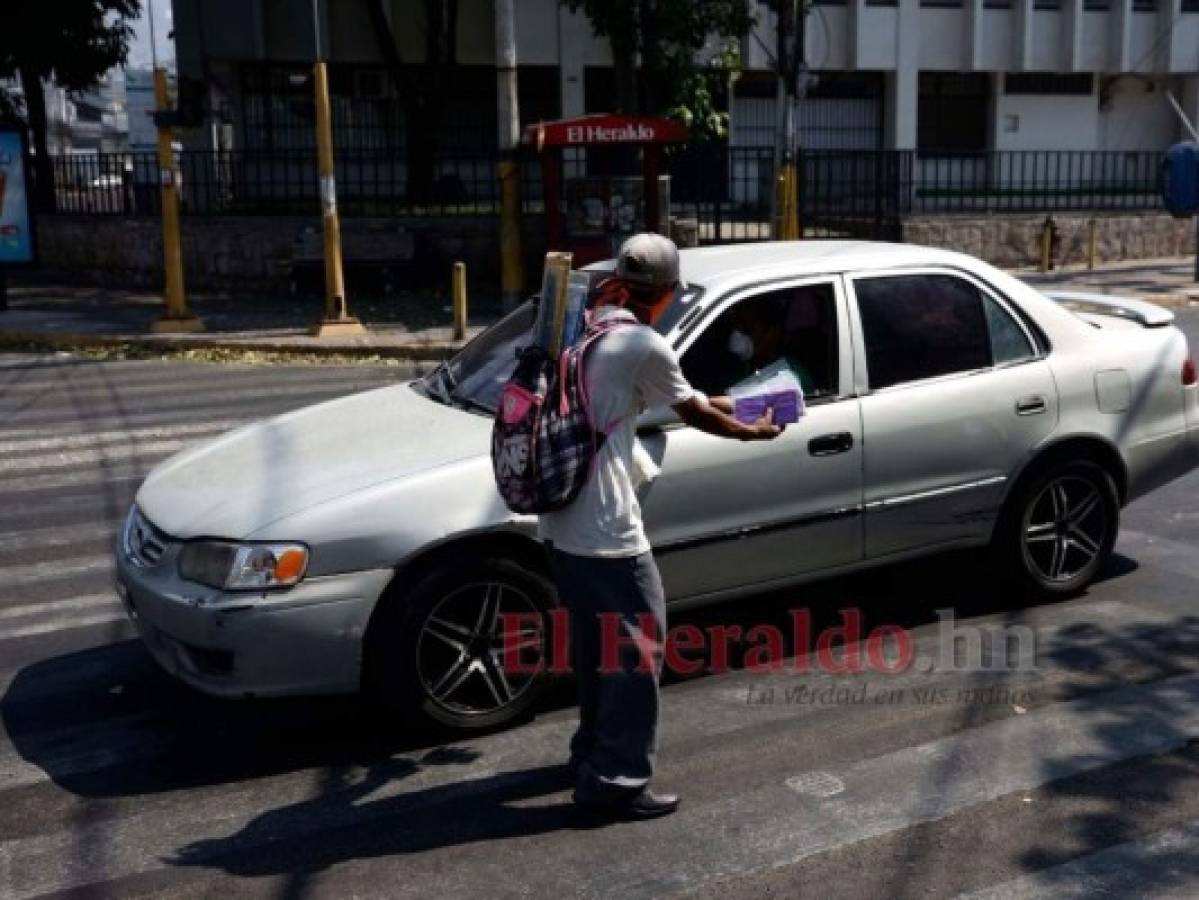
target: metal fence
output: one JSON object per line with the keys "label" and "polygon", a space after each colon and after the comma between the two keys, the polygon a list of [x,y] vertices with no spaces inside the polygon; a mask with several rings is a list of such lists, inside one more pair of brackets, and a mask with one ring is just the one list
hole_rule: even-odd
{"label": "metal fence", "polygon": [[911,178],[911,210],[924,213],[953,212],[1036,212],[1066,210],[1152,209],[1161,205],[1158,182],[1162,153],[1155,151],[998,151],[972,154],[922,154],[914,157]]}
{"label": "metal fence", "polygon": [[[336,157],[338,207],[345,216],[492,216],[499,212],[498,156],[485,154],[439,155],[419,197],[410,192],[406,158],[393,153],[372,151],[342,151]],[[181,208],[185,215],[305,215],[319,209],[318,165],[314,150],[260,152],[240,151],[185,151],[178,156],[181,185]],[[160,208],[160,170],[156,153],[141,152],[55,157],[55,212],[102,215],[156,215]],[[527,210],[536,211],[542,198],[538,169],[531,161],[524,166],[522,192]]]}
{"label": "metal fence", "polygon": [[[1129,210],[1159,208],[1158,177],[1161,154],[1154,151],[1001,151],[966,154],[934,154],[911,151],[807,150],[798,153],[800,217],[807,236],[897,237],[902,218],[915,214]],[[495,153],[440,155],[422,180],[426,188],[416,197],[410,188],[407,160],[389,151],[341,151],[336,156],[338,205],[345,216],[495,216],[500,206]],[[665,166],[671,177],[671,213],[698,219],[700,241],[706,243],[767,239],[774,180],[773,148],[708,143],[691,145],[668,155]],[[307,215],[319,209],[317,166],[313,151],[183,152],[180,156],[183,212],[188,215]],[[160,171],[153,152],[56,157],[54,212],[100,215],[155,215],[159,209]],[[522,169],[522,195],[526,213],[542,211],[540,169],[531,158]],[[571,171],[587,172],[586,159],[574,159]]]}

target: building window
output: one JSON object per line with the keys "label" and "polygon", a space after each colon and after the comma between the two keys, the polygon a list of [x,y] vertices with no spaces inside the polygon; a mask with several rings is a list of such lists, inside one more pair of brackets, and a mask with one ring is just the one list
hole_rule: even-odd
{"label": "building window", "polygon": [[1011,8],[1011,0],[984,0],[984,9],[997,9],[1006,10]]}
{"label": "building window", "polygon": [[1133,12],[1157,12],[1157,0],[1133,0],[1132,6]]}
{"label": "building window", "polygon": [[1110,0],[1084,0],[1083,7],[1084,11],[1097,12],[1107,12],[1110,8]]}
{"label": "building window", "polygon": [[917,145],[921,152],[935,153],[940,151],[971,152],[986,151],[988,143],[988,125],[990,101],[989,77],[984,73],[936,73],[922,72],[919,77],[919,92],[917,118]]}
{"label": "building window", "polygon": [[1034,0],[1034,9],[1039,10],[1056,11],[1061,9],[1062,4],[1062,0]]}
{"label": "building window", "polygon": [[1182,0],[1181,11],[1185,13],[1192,13],[1199,12],[1199,0]]}
{"label": "building window", "polygon": [[1008,73],[1004,80],[1004,93],[1010,95],[1055,95],[1088,96],[1093,93],[1093,76],[1089,73],[1066,74],[1048,73]]}
{"label": "building window", "polygon": [[926,8],[959,8],[963,5],[962,0],[920,0],[920,6]]}

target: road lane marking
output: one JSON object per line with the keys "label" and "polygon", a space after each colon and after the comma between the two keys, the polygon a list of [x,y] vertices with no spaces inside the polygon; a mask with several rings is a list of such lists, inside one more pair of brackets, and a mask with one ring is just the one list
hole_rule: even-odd
{"label": "road lane marking", "polygon": [[50,600],[13,606],[0,607],[0,622],[21,618],[40,617],[60,612],[111,606],[120,608],[120,600],[114,592],[109,592],[85,595],[55,600]]}
{"label": "road lane marking", "polygon": [[123,522],[123,518],[110,519],[73,525],[57,526],[0,532],[0,553],[15,552],[72,545],[84,542],[105,540],[114,541]]}
{"label": "road lane marking", "polygon": [[61,618],[37,624],[9,629],[0,628],[0,641],[21,639],[64,631],[117,623],[128,623],[128,618],[122,610],[113,612],[78,618]]}
{"label": "road lane marking", "polygon": [[116,443],[191,437],[195,435],[216,434],[239,427],[249,421],[243,417],[184,422],[172,425],[150,426],[138,428],[105,430],[81,433],[74,431],[56,436],[37,435],[3,440],[6,432],[0,428],[0,454],[32,454],[62,450],[85,449]]}
{"label": "road lane marking", "polygon": [[114,569],[114,558],[112,554],[103,554],[4,567],[0,567],[0,588],[7,589],[38,584],[43,582],[101,573],[111,573]]}

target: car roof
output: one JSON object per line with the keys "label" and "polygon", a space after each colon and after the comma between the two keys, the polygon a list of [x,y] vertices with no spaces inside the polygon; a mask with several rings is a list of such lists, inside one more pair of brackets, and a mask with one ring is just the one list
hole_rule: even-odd
{"label": "car roof", "polygon": [[680,249],[681,276],[687,283],[708,287],[719,281],[738,278],[755,271],[785,269],[788,274],[817,274],[865,268],[879,268],[938,263],[961,264],[960,254],[921,246],[881,242],[836,240],[805,240],[784,242],[761,242]]}

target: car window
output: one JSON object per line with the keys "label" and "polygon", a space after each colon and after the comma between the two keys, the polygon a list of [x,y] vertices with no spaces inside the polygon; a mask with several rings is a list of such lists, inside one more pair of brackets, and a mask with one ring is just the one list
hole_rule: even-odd
{"label": "car window", "polygon": [[993,357],[995,364],[1013,363],[1034,357],[1036,353],[1026,333],[1006,310],[990,296],[983,294],[983,298]]}
{"label": "car window", "polygon": [[878,389],[912,381],[992,366],[992,354],[982,293],[972,284],[955,276],[939,274],[922,274],[855,279],[855,289],[863,330],[870,388]]}
{"label": "car window", "polygon": [[838,386],[838,339],[835,291],[831,283],[803,285],[770,291],[742,299],[712,320],[681,358],[683,372],[692,385],[710,395],[724,394],[730,386],[782,359],[794,370],[808,399],[835,396]]}
{"label": "car window", "polygon": [[[481,410],[495,410],[504,385],[514,372],[519,350],[531,344],[533,326],[536,315],[536,298],[523,304],[472,340],[444,365],[421,381],[431,391],[430,396]],[[692,286],[678,291],[674,301],[653,326],[664,335],[684,315],[694,308],[695,301],[702,295],[702,289]],[[607,274],[597,270],[595,281]]]}

